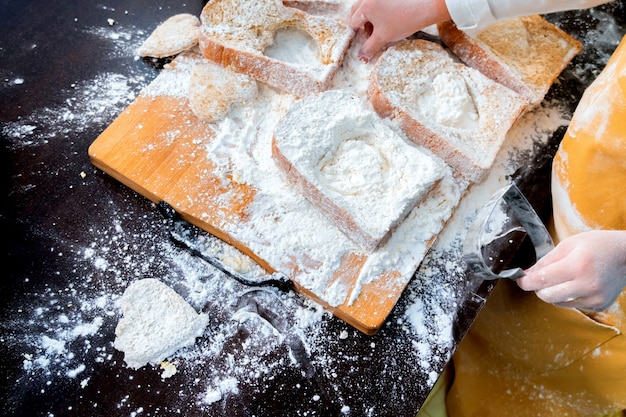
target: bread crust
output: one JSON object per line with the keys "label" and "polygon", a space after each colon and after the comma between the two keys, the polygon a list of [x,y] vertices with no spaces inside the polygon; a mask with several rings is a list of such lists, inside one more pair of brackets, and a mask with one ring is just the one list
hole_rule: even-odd
{"label": "bread crust", "polygon": [[502,84],[522,95],[529,98],[533,98],[535,94],[531,88],[521,80],[517,74],[511,72],[510,69],[503,65],[478,43],[474,41],[462,31],[458,29],[452,21],[439,24],[438,27],[439,34],[443,42],[466,64],[481,71],[485,75],[493,80]]}
{"label": "bread crust", "polygon": [[537,15],[533,15],[496,23],[473,37],[460,30],[451,21],[438,24],[437,28],[441,39],[464,63],[480,71],[488,77],[506,86],[527,98],[532,106],[541,102],[558,76],[569,63],[582,49],[582,44],[559,28]]}
{"label": "bread crust", "polygon": [[[258,0],[261,15],[249,14],[248,18],[240,19],[224,16],[228,4],[233,4],[234,14],[238,7],[243,7],[244,0],[211,0],[204,8],[201,16],[202,30],[199,41],[200,49],[204,57],[235,71],[247,74],[277,89],[288,92],[300,97],[328,89],[354,36],[354,31],[344,24],[328,17],[310,15],[300,10],[284,6],[279,0]],[[318,61],[308,65],[296,65],[266,56],[263,51],[273,43],[276,33],[280,30],[299,30],[309,35],[316,44]],[[261,14],[267,11],[267,16]],[[254,36],[257,31],[260,36]]]}

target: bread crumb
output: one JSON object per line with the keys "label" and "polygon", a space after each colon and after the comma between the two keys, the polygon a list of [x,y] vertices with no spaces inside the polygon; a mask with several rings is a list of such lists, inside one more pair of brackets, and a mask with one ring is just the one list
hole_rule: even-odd
{"label": "bread crumb", "polygon": [[170,362],[164,361],[160,363],[160,367],[163,371],[161,375],[161,378],[166,379],[171,377],[177,373],[176,365]]}

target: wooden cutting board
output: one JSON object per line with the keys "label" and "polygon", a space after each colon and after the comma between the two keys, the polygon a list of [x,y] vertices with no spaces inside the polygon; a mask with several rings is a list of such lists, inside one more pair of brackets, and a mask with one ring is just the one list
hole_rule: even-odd
{"label": "wooden cutting board", "polygon": [[[428,249],[458,203],[464,187],[452,178],[444,179],[444,184],[427,203],[420,206],[401,224],[388,243],[374,253],[364,253],[310,207],[298,214],[303,220],[301,227],[285,220],[289,214],[258,203],[262,198],[266,199],[276,190],[265,190],[256,184],[237,182],[233,175],[238,167],[221,173],[215,156],[207,157],[207,144],[219,139],[218,125],[199,120],[190,110],[187,98],[180,94],[169,94],[165,84],[178,83],[183,86],[188,79],[188,60],[204,59],[193,53],[185,53],[174,60],[94,142],[89,149],[89,155],[94,165],[155,203],[166,202],[176,210],[183,219],[213,234],[251,257],[269,272],[279,271],[294,282],[296,290],[320,303],[340,318],[366,334],[374,334],[379,330],[424,257]],[[325,253],[323,259],[315,257],[325,233],[333,243],[333,253]],[[285,184],[284,196],[295,199],[302,198]],[[297,238],[299,245],[285,244],[286,237]],[[279,175],[278,171],[270,170],[263,175]],[[266,213],[257,212],[265,206]]]}

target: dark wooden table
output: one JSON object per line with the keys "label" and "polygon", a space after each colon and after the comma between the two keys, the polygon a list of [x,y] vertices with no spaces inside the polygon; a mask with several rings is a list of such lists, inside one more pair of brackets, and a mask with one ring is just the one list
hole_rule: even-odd
{"label": "dark wooden table", "polygon": [[[99,2],[0,1],[0,128],[2,268],[0,295],[0,406],[6,416],[129,416],[205,415],[216,416],[414,416],[488,295],[492,282],[475,282],[465,276],[459,263],[459,245],[435,249],[427,259],[427,268],[415,276],[381,331],[372,337],[361,334],[298,295],[270,289],[247,288],[171,242],[168,224],[156,206],[91,166],[86,149],[159,71],[153,64],[135,57],[135,50],[158,23],[177,13],[199,14],[205,2],[192,0],[185,3],[163,0],[103,0]],[[140,278],[158,278],[176,290],[197,309],[212,317],[203,337],[170,359],[178,373],[163,379],[159,367],[147,366],[134,371],[125,366],[122,353],[113,348],[115,326],[122,315],[117,303],[126,286]],[[571,112],[585,88],[603,66],[624,29],[624,8],[620,1],[594,10],[553,15],[548,17],[585,43],[585,50],[564,73],[547,99],[560,101]],[[541,150],[529,154],[527,163],[511,174],[541,213],[549,213],[549,165],[564,128],[559,128]],[[236,313],[253,306],[257,312],[246,320],[235,320]]]}

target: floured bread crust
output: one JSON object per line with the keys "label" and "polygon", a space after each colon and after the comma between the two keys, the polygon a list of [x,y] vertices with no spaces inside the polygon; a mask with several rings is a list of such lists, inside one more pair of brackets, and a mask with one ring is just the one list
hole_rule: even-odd
{"label": "floured bread crust", "polygon": [[167,57],[174,56],[197,45],[200,33],[200,19],[194,15],[188,14],[178,14],[169,18],[156,28],[148,38],[142,44],[138,52],[140,56],[147,57],[163,58]]}
{"label": "floured bread crust", "polygon": [[[302,96],[327,89],[340,65],[354,34],[348,26],[328,17],[310,15],[300,10],[284,6],[280,0],[260,0],[256,1],[234,0],[210,0],[201,13],[202,28],[200,38],[200,49],[205,57],[235,71],[248,74],[278,89]],[[286,62],[266,56],[265,51],[275,43],[277,32],[282,31],[302,32],[308,36],[315,50],[315,59],[305,62]]]}
{"label": "floured bread crust", "polygon": [[582,44],[577,40],[540,16],[534,15],[497,22],[475,36],[471,37],[456,27],[452,21],[438,24],[438,31],[441,38],[460,59],[468,65],[479,70],[488,77],[510,88],[526,97],[532,105],[542,101],[555,80],[572,59],[582,50]]}
{"label": "floured bread crust", "polygon": [[412,40],[400,43],[386,50],[381,56],[371,74],[368,90],[368,95],[375,109],[381,116],[395,119],[402,127],[408,137],[416,143],[429,149],[443,159],[460,174],[472,181],[479,181],[491,166],[511,126],[527,106],[528,102],[518,94],[484,76],[478,71],[456,62],[439,44],[423,40]]}
{"label": "floured bread crust", "polygon": [[272,156],[285,175],[306,198],[341,231],[365,250],[373,251],[386,240],[399,222],[436,186],[448,169],[442,161],[429,152],[413,144],[372,111],[367,109],[361,98],[350,92],[339,90],[332,90],[308,97],[294,104],[275,130],[272,146]]}
{"label": "floured bread crust", "polygon": [[189,102],[192,112],[199,118],[211,122],[216,122],[223,119],[234,105],[249,101],[255,98],[258,92],[256,80],[244,74],[236,73],[209,61],[203,60],[195,63],[191,71],[189,86]]}

